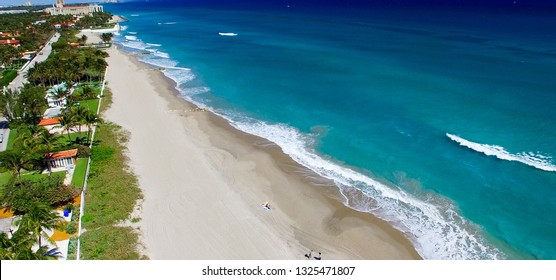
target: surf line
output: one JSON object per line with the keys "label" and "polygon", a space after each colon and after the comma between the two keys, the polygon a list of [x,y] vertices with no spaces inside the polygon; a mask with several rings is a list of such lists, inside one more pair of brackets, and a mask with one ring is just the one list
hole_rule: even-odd
{"label": "surf line", "polygon": [[556,166],[550,163],[548,158],[539,158],[537,154],[537,156],[527,153],[512,154],[505,150],[502,146],[482,144],[473,142],[452,134],[446,133],[446,136],[460,145],[466,147],[475,151],[480,152],[488,156],[494,156],[500,159],[510,161],[514,161],[522,163],[536,168],[541,170],[548,171],[556,172]]}

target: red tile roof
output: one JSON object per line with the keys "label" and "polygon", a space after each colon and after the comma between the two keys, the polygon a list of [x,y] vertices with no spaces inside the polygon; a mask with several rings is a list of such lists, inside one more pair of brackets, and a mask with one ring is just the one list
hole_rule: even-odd
{"label": "red tile roof", "polygon": [[60,123],[59,120],[59,118],[44,118],[46,119],[42,119],[38,125],[40,126],[55,125]]}
{"label": "red tile roof", "polygon": [[19,42],[21,41],[12,39],[10,40],[0,40],[0,44],[7,45],[17,45],[21,43]]}
{"label": "red tile roof", "polygon": [[68,150],[64,151],[49,153],[44,156],[50,159],[61,159],[65,158],[76,157],[77,155],[78,149],[71,149],[73,150]]}

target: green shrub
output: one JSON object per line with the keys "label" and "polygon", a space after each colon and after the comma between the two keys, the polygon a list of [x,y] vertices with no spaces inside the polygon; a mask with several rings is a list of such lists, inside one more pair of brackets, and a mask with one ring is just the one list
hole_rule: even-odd
{"label": "green shrub", "polygon": [[91,150],[88,146],[82,145],[81,145],[76,148],[78,149],[77,156],[79,158],[86,158],[90,156],[91,156]]}
{"label": "green shrub", "polygon": [[71,222],[67,224],[65,230],[67,234],[72,234],[76,233],[78,228],[78,224],[75,222]]}
{"label": "green shrub", "polygon": [[17,178],[6,185],[1,200],[4,204],[11,206],[14,211],[20,213],[26,213],[32,205],[41,204],[45,204],[54,207],[64,205],[72,201],[79,193],[79,192],[72,187],[68,185],[63,184],[63,177],[57,176],[50,176],[52,177],[37,179]]}

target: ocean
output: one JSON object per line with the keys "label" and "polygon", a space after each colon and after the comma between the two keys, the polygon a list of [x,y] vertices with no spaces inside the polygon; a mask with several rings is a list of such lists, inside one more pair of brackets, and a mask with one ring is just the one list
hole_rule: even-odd
{"label": "ocean", "polygon": [[115,39],[116,44],[156,68],[164,68],[164,74],[176,82],[183,98],[225,117],[237,129],[266,138],[276,143],[297,162],[335,182],[347,205],[355,210],[375,214],[406,234],[424,259],[556,259],[556,58],[556,13],[541,9],[529,9],[438,5],[421,5],[384,4],[364,5],[362,1],[350,6],[331,3],[273,1],[255,4],[251,1],[229,3],[193,1],[184,3],[138,2],[105,5],[105,10],[128,19]]}

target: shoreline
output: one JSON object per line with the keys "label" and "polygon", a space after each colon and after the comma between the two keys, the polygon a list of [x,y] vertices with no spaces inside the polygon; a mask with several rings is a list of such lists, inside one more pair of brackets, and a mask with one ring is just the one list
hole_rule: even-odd
{"label": "shoreline", "polygon": [[[131,133],[127,152],[130,166],[136,175],[144,195],[140,226],[147,255],[152,259],[301,259],[311,250],[323,253],[323,259],[422,259],[404,235],[389,224],[368,213],[362,213],[345,206],[337,189],[332,183],[295,162],[275,144],[267,140],[235,129],[224,119],[210,112],[195,110],[196,106],[179,97],[175,82],[130,55],[113,47],[107,51],[110,55],[107,79],[114,95],[112,107],[105,113],[105,118],[118,124]],[[159,143],[160,152],[154,152],[144,147]],[[261,205],[269,201],[272,211],[264,211]],[[164,127],[157,126],[157,122],[167,122]],[[195,183],[184,187],[184,182]]]}

